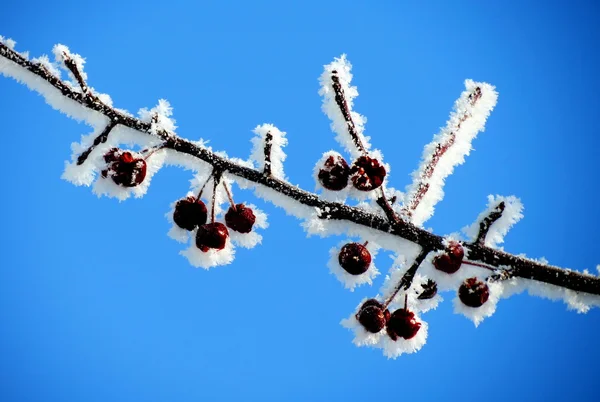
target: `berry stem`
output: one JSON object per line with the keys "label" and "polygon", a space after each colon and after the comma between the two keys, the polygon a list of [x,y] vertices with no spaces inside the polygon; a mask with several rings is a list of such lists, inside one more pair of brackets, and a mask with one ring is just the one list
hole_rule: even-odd
{"label": "berry stem", "polygon": [[486,265],[479,263],[474,262],[465,260],[463,260],[462,263],[463,264],[475,266],[484,268],[486,269],[495,271],[496,269],[496,268]]}
{"label": "berry stem", "polygon": [[215,223],[215,207],[216,193],[218,185],[220,182],[222,175],[222,171],[220,170],[214,170],[213,173],[213,190],[211,204],[211,223]]}
{"label": "berry stem", "polygon": [[408,290],[420,265],[430,251],[430,249],[422,248],[420,253],[418,254],[410,268],[406,272],[398,283],[394,289],[392,293],[387,299],[383,305],[384,310],[389,305],[400,291],[401,289]]}
{"label": "berry stem", "polygon": [[142,154],[146,152],[150,151],[145,157],[144,155],[144,160],[148,160],[148,158],[156,152],[166,147],[166,143],[163,143],[159,145],[154,147],[145,149],[139,152]]}
{"label": "berry stem", "polygon": [[365,241],[363,244],[364,247],[368,247],[367,246],[369,242],[370,241]]}
{"label": "berry stem", "polygon": [[235,212],[236,210],[237,212],[236,206],[234,202],[233,198],[229,189],[226,183],[226,181],[223,181],[223,186],[225,190],[231,206]]}
{"label": "berry stem", "polygon": [[198,194],[197,198],[198,200],[201,199],[202,194],[206,186],[211,179],[214,175],[215,173],[214,168],[213,170],[204,183],[201,188]]}

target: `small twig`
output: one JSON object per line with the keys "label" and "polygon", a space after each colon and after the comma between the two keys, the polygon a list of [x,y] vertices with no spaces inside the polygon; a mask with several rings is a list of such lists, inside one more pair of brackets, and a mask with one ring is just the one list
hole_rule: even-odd
{"label": "small twig", "polygon": [[264,153],[264,174],[268,176],[272,175],[271,162],[271,153],[273,136],[270,131],[268,132],[267,132],[265,136]]}
{"label": "small twig", "polygon": [[86,94],[88,93],[88,87],[79,70],[75,62],[69,56],[66,52],[63,52],[65,66],[68,68],[76,79],[83,93]]}
{"label": "small twig", "polygon": [[111,119],[108,124],[105,128],[102,133],[95,138],[93,144],[89,148],[79,155],[77,159],[77,165],[82,165],[87,159],[96,146],[107,141],[108,136],[111,130],[117,125],[116,121]]}
{"label": "small twig", "polygon": [[407,270],[399,282],[394,289],[394,290],[383,305],[384,310],[388,306],[402,289],[408,290],[411,285],[415,275],[419,267],[427,255],[431,251],[428,249],[422,248],[419,254],[418,254],[410,268]]}
{"label": "small twig", "polygon": [[[430,160],[421,175],[421,181],[410,199],[403,209],[404,214],[410,218],[428,191],[430,186],[426,181],[431,178],[440,159],[456,141],[456,133],[460,128],[462,123],[472,116],[467,112],[465,112],[458,122],[455,128],[448,136],[447,140],[443,143],[438,143],[435,150],[430,156]],[[482,97],[481,87],[477,87],[469,96],[470,103],[472,106]]]}
{"label": "small twig", "polygon": [[381,194],[375,202],[381,207],[385,214],[388,219],[391,222],[395,224],[399,224],[403,222],[402,220],[394,210],[391,205],[386,196],[384,191],[383,186],[379,189]]}
{"label": "small twig", "polygon": [[367,153],[366,149],[363,144],[357,132],[355,124],[351,116],[351,112],[347,103],[347,101],[336,70],[333,70],[331,76],[332,84],[335,94],[335,100],[347,124],[347,128],[350,135],[355,145],[359,150],[362,154],[366,155]]}
{"label": "small twig", "polygon": [[505,208],[505,203],[506,202],[502,201],[495,207],[493,211],[491,211],[489,215],[482,220],[479,225],[480,227],[478,235],[475,242],[481,245],[485,244],[486,237],[492,225],[501,217],[503,212]]}

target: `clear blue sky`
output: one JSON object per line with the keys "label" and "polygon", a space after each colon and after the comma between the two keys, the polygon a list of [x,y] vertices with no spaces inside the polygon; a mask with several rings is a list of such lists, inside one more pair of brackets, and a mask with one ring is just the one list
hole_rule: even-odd
{"label": "clear blue sky", "polygon": [[[352,334],[338,324],[363,297],[376,295],[378,286],[347,293],[327,269],[328,249],[340,239],[307,239],[298,222],[271,206],[260,203],[272,222],[262,246],[251,251],[240,250],[233,265],[207,271],[194,269],[178,253],[182,246],[166,237],[168,205],[187,191],[190,174],[170,167],[157,174],[146,198],[117,203],[60,180],[64,160],[70,156],[69,144],[90,130],[51,110],[41,99],[9,79],[0,78],[0,111],[4,166],[2,175],[0,267],[0,401],[271,401],[460,400],[597,401],[600,311],[578,316],[561,304],[522,295],[500,302],[497,313],[476,329],[466,318],[452,313],[451,294],[437,310],[424,315],[430,326],[428,343],[419,353],[387,361],[379,351],[352,346]],[[60,41],[86,57],[91,86],[111,94],[116,106],[136,111],[166,97],[174,107],[180,135],[193,139],[202,137],[234,156],[248,156],[252,127],[270,121],[289,133],[287,173],[291,181],[312,190],[311,170],[323,151],[336,147],[327,118],[321,113],[317,79],[324,64],[345,52],[351,60],[360,94],[355,109],[368,117],[367,132],[392,166],[391,185],[404,188],[425,144],[443,124],[466,78],[491,82],[501,95],[484,133],[474,142],[475,151],[447,182],[446,196],[429,225],[439,234],[451,233],[472,222],[485,206],[487,194],[518,195],[525,205],[525,218],[508,234],[505,249],[580,270],[598,265],[599,181],[598,143],[600,11],[593,1],[324,2],[211,2],[145,1],[135,5],[122,2],[49,2],[33,0],[3,6],[0,34],[16,39],[18,48],[39,56]],[[238,199],[256,202],[253,195],[238,193]],[[384,269],[389,258],[382,254],[377,264]]]}

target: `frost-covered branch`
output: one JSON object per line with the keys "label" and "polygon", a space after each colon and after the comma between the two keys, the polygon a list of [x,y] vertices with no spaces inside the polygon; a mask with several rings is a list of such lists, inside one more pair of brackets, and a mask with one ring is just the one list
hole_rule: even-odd
{"label": "frost-covered branch", "polygon": [[[266,227],[266,217],[256,207],[234,202],[231,184],[254,190],[256,194],[302,220],[309,234],[327,235],[342,234],[363,238],[362,242],[349,241],[331,253],[330,268],[350,289],[373,280],[378,273],[372,262],[379,247],[396,253],[396,260],[382,287],[383,303],[374,299],[364,301],[344,324],[355,331],[357,344],[383,347],[388,357],[416,351],[426,342],[427,325],[418,315],[436,306],[441,299],[437,291],[457,290],[456,310],[472,319],[476,324],[493,313],[499,298],[524,290],[546,297],[562,299],[580,312],[600,304],[600,278],[507,253],[498,247],[511,226],[521,218],[522,205],[516,197],[490,197],[488,207],[465,232],[467,239],[439,236],[420,227],[433,212],[434,205],[443,197],[443,181],[470,151],[472,138],[483,129],[485,121],[496,102],[497,94],[492,86],[467,80],[467,88],[457,102],[446,128],[426,147],[421,165],[406,195],[391,189],[387,196],[384,183],[389,166],[383,164],[380,152],[371,148],[367,137],[363,136],[365,118],[352,111],[352,100],[359,92],[351,84],[350,63],[343,57],[326,66],[321,81],[323,109],[331,119],[338,140],[354,159],[350,165],[335,151],[326,152],[314,172],[322,194],[313,193],[288,183],[283,170],[285,134],[269,123],[255,127],[251,160],[240,160],[212,150],[201,141],[191,141],[178,136],[170,105],[162,99],[152,110],[141,109],[138,117],[113,107],[109,96],[98,93],[88,86],[82,59],[58,44],[55,54],[59,66],[67,70],[76,83],[60,79],[60,70],[44,56],[31,60],[12,49],[15,44],[0,37],[0,73],[18,80],[41,94],[51,106],[94,127],[94,132],[73,147],[73,163],[67,163],[63,177],[78,185],[94,185],[94,192],[124,198],[144,195],[154,173],[164,164],[180,165],[195,172],[192,191],[173,205],[168,217],[174,225],[168,236],[185,243],[193,236],[193,244],[183,253],[194,266],[207,267],[232,262],[234,251],[231,242],[243,247],[253,247],[262,239],[253,229]],[[116,147],[124,143],[133,143],[146,147],[141,152]],[[348,196],[360,201],[353,206],[344,201]],[[398,197],[406,202],[401,206],[392,205]],[[220,206],[226,201],[231,205],[227,211]],[[398,308],[390,314],[387,308]]]}

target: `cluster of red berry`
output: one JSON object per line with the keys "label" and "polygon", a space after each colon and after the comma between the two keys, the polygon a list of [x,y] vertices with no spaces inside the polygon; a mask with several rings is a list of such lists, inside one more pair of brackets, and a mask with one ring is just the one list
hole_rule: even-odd
{"label": "cluster of red berry", "polygon": [[256,220],[253,210],[242,203],[238,204],[232,204],[225,215],[225,224],[219,222],[215,222],[207,223],[208,215],[207,209],[205,203],[198,197],[189,196],[181,199],[176,203],[173,215],[173,219],[176,225],[183,229],[190,231],[197,229],[195,242],[197,247],[204,252],[208,252],[210,249],[221,250],[225,247],[229,234],[228,228],[241,233],[250,233]]}
{"label": "cluster of red berry", "polygon": [[369,299],[363,303],[356,315],[358,321],[369,333],[378,333],[385,328],[388,335],[395,342],[399,337],[408,340],[416,336],[420,329],[422,324],[416,320],[414,312],[410,311],[405,304],[404,308],[398,309],[392,313],[381,303],[375,299]]}
{"label": "cluster of red berry", "polygon": [[[458,295],[461,302],[467,306],[475,308],[481,307],[489,298],[489,286],[484,282],[479,280],[475,277],[465,279],[458,289]],[[460,243],[456,242],[450,242],[447,247],[445,253],[437,256],[433,259],[433,266],[439,270],[448,274],[452,274],[458,271],[463,262],[464,254],[464,250]]]}
{"label": "cluster of red berry", "polygon": [[322,186],[327,189],[333,191],[340,191],[347,187],[349,179],[355,188],[361,191],[370,191],[378,188],[381,186],[386,175],[386,169],[378,160],[366,155],[360,156],[350,167],[344,158],[340,154],[330,155],[326,160],[323,167],[319,171],[317,176]]}
{"label": "cluster of red berry", "polygon": [[104,155],[104,159],[107,164],[107,168],[101,171],[101,175],[105,178],[110,177],[115,184],[125,187],[134,187],[140,185],[146,177],[147,167],[146,160],[140,154],[130,151],[125,151],[117,148],[113,148]]}

